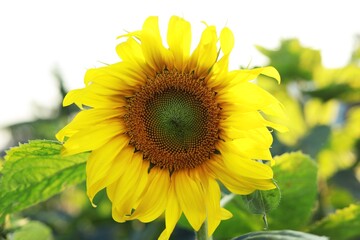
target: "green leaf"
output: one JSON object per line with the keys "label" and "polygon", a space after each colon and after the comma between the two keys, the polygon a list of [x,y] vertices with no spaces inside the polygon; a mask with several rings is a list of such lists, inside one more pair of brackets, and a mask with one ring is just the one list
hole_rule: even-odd
{"label": "green leaf", "polygon": [[276,165],[274,167],[274,176],[281,190],[282,196],[280,204],[275,210],[268,214],[269,229],[299,229],[307,224],[312,214],[312,212],[317,196],[317,167],[314,161],[310,157],[299,152],[287,154],[275,158]]}
{"label": "green leaf", "polygon": [[251,194],[244,197],[247,203],[249,209],[252,213],[257,214],[262,214],[264,223],[265,225],[265,229],[268,229],[267,213],[277,208],[280,202],[281,197],[281,193],[279,188],[277,187],[276,189],[264,191],[258,190]]}
{"label": "green leaf", "polygon": [[63,157],[60,153],[62,146],[59,142],[44,140],[31,141],[27,144],[23,144],[8,151],[5,160],[0,181],[0,223],[3,221],[6,214],[13,213],[45,200],[58,193],[67,187],[85,181],[85,162],[89,153]]}
{"label": "green leaf", "polygon": [[253,193],[249,195],[244,196],[245,199],[251,212],[255,214],[265,214],[277,208],[279,205],[281,197],[281,193],[279,188],[276,188],[276,189],[264,191],[258,190]]}
{"label": "green leaf", "polygon": [[344,240],[349,239],[359,239],[360,235],[360,204],[353,204],[348,207],[340,210],[338,210],[334,213],[326,217],[322,220],[316,223],[310,227],[309,232],[316,234],[328,235],[332,239],[340,239]]}
{"label": "green leaf", "polygon": [[33,239],[40,240],[52,240],[54,239],[52,235],[51,229],[49,227],[42,223],[37,221],[31,221],[14,232],[11,239],[16,240],[35,240]]}
{"label": "green leaf", "polygon": [[236,236],[250,232],[260,230],[264,228],[264,223],[261,216],[256,214],[251,214],[249,208],[245,202],[243,196],[230,194],[226,196],[222,199],[222,203],[225,198],[229,197],[232,199],[226,202],[221,204],[233,214],[233,217],[227,220],[221,222],[219,226],[214,233],[214,238],[221,240],[229,239]]}
{"label": "green leaf", "polygon": [[4,158],[3,160],[0,156],[0,176],[1,178],[1,173],[3,168]]}
{"label": "green leaf", "polygon": [[270,240],[325,240],[329,238],[325,237],[322,237],[306,233],[296,231],[288,230],[282,230],[280,231],[269,231],[255,232],[251,233],[238,237],[237,237],[232,240],[265,240],[263,239]]}
{"label": "green leaf", "polygon": [[[287,154],[275,158],[276,163],[273,169],[276,183],[281,191],[281,200],[278,204],[280,197],[279,190],[261,191],[261,196],[254,196],[258,199],[249,206],[249,201],[246,201],[246,197],[229,195],[225,197],[232,196],[232,200],[221,202],[227,202],[222,205],[233,214],[233,217],[226,221],[222,221],[214,234],[215,238],[220,240],[227,239],[249,232],[256,231],[266,228],[266,222],[265,225],[261,216],[252,213],[261,213],[268,212],[267,217],[269,225],[269,229],[299,229],[306,225],[311,216],[312,210],[314,206],[317,194],[317,167],[313,160],[308,156],[298,152]],[[267,201],[261,205],[259,199]]]}

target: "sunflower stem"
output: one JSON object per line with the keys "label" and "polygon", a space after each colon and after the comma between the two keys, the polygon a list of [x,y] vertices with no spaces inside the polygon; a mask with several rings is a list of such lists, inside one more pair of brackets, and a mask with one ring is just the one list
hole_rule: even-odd
{"label": "sunflower stem", "polygon": [[211,240],[213,239],[212,236],[208,236],[208,223],[206,218],[204,222],[198,231],[196,231],[196,240]]}

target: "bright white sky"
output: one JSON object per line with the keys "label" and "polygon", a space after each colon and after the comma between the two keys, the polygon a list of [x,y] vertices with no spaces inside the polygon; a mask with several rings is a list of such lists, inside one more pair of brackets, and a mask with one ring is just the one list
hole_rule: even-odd
{"label": "bright white sky", "polygon": [[[278,46],[280,39],[296,37],[305,45],[321,50],[324,64],[329,67],[338,67],[346,64],[353,46],[355,35],[360,33],[359,5],[357,0],[349,1],[345,0],[323,1],[304,0],[300,1],[278,0],[249,0],[245,1],[215,0],[130,0],[126,1],[116,0],[95,1],[91,0],[13,0],[0,2],[0,128],[10,124],[30,120],[34,117],[34,105],[50,108],[59,99],[52,71],[56,67],[63,73],[68,89],[83,87],[83,75],[87,69],[97,66],[102,66],[100,62],[111,63],[118,61],[115,50],[117,36],[123,34],[125,29],[131,31],[140,29],[145,18],[151,15],[160,15],[161,29],[165,34],[169,17],[175,14],[183,17],[192,23],[194,46],[203,28],[202,20],[211,25],[216,25],[218,30],[227,25],[235,34],[235,48],[232,53],[232,69],[242,65],[263,65],[267,60],[255,50],[254,44],[272,48]],[[0,132],[0,148],[6,137],[6,132]]]}

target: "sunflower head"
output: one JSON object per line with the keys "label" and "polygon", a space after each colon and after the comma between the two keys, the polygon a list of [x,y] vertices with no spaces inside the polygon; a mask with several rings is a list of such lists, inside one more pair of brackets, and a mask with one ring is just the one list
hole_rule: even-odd
{"label": "sunflower head", "polygon": [[122,36],[123,41],[116,48],[121,61],[117,63],[98,68],[88,70],[85,76],[85,88],[70,91],[64,99],[64,105],[76,104],[82,109],[69,124],[56,134],[60,142],[67,138],[63,146],[63,154],[68,155],[87,151],[91,151],[86,170],[87,178],[87,192],[91,202],[99,190],[106,188],[107,194],[112,203],[112,214],[114,219],[119,222],[137,219],[144,222],[153,221],[165,212],[166,228],[159,239],[168,239],[182,213],[184,214],[194,229],[198,230],[207,217],[209,225],[209,236],[213,233],[221,220],[229,218],[231,214],[220,206],[220,189],[217,181],[221,182],[232,192],[238,194],[248,194],[258,189],[265,190],[275,188],[271,166],[273,160],[269,151],[272,141],[269,127],[283,131],[283,127],[265,119],[267,115],[283,116],[281,104],[273,97],[250,81],[262,74],[281,80],[275,68],[268,67],[245,70],[228,70],[229,55],[234,45],[233,33],[227,28],[222,29],[218,37],[215,26],[206,26],[194,51],[190,52],[191,42],[191,28],[189,23],[181,18],[175,16],[170,19],[167,34],[167,46],[163,45],[158,25],[158,17],[149,17],[145,22],[142,29]]}
{"label": "sunflower head", "polygon": [[207,159],[211,158],[211,154],[215,152],[215,144],[218,139],[218,134],[220,115],[220,108],[216,102],[215,97],[215,93],[208,89],[204,83],[195,77],[193,73],[182,73],[175,70],[164,70],[160,73],[132,97],[128,98],[127,113],[124,118],[130,138],[130,144],[143,153],[145,159],[149,161],[155,166],[167,169],[171,172],[177,170],[189,168],[194,168]]}

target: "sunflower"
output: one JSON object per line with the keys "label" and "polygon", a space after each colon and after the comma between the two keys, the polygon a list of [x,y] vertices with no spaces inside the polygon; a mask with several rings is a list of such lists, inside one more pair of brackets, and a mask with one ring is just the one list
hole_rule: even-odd
{"label": "sunflower", "polygon": [[87,194],[92,203],[95,195],[105,187],[108,196],[112,203],[112,215],[115,221],[120,222],[137,219],[143,222],[150,222],[164,214],[166,227],[159,239],[168,239],[181,215],[184,214],[191,226],[197,231],[207,218],[208,223],[208,235],[212,235],[220,221],[232,217],[231,213],[220,206],[220,182],[230,191],[236,194],[249,194],[256,190],[267,190],[275,188],[271,166],[274,163],[269,149],[273,140],[269,128],[282,130],[282,127],[266,119],[266,115],[281,116],[283,112],[281,105],[273,96],[250,81],[262,74],[280,80],[278,72],[272,67],[228,71],[229,56],[234,44],[234,38],[230,28],[223,28],[218,37],[216,27],[206,25],[196,48],[191,52],[191,24],[180,17],[172,16],[169,22],[167,36],[167,47],[163,45],[156,16],[147,18],[143,25],[142,30],[129,33],[120,37],[123,41],[115,48],[121,60],[117,63],[86,71],[84,88],[70,91],[63,100],[64,107],[74,103],[82,109],[70,123],[57,133],[57,139],[64,141],[62,154],[69,155],[91,151],[86,167]]}

